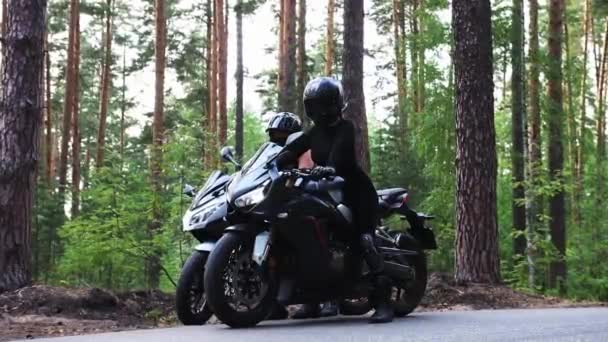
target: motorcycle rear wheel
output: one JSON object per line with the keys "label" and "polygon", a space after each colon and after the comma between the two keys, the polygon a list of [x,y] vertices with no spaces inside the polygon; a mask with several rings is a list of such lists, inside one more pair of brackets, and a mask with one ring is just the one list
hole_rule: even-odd
{"label": "motorcycle rear wheel", "polygon": [[250,327],[254,326],[268,317],[276,303],[276,286],[267,275],[262,273],[264,270],[252,261],[251,255],[253,240],[246,234],[235,232],[229,232],[222,237],[209,257],[205,273],[204,281],[208,303],[218,319],[232,328]]}
{"label": "motorcycle rear wheel", "polygon": [[420,303],[425,294],[427,283],[427,266],[426,257],[423,250],[418,249],[417,252],[420,253],[416,256],[406,257],[399,261],[400,263],[404,263],[415,269],[415,278],[407,282],[394,280],[394,284],[392,292],[392,301],[396,318],[397,317],[403,317],[413,312]]}

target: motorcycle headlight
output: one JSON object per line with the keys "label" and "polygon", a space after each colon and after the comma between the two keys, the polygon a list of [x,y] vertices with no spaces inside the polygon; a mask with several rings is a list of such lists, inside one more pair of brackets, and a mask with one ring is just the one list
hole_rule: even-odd
{"label": "motorcycle headlight", "polygon": [[234,201],[235,205],[240,208],[244,208],[256,205],[260,203],[265,197],[265,186],[261,186],[241,196]]}

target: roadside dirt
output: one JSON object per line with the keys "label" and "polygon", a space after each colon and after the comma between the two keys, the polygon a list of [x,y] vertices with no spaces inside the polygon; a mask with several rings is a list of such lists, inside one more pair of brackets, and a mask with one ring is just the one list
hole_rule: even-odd
{"label": "roadside dirt", "polygon": [[[0,341],[7,341],[17,339],[33,339],[43,337],[91,334],[105,332],[173,326],[178,324],[174,311],[174,299],[172,295],[156,291],[134,291],[123,293],[116,293],[95,288],[81,289],[63,288],[38,285],[0,294]],[[572,302],[561,299],[521,293],[504,286],[470,285],[466,287],[455,285],[449,275],[434,273],[429,278],[426,295],[417,311],[442,311],[492,309],[602,306],[607,304]],[[211,323],[217,322],[213,317]]]}

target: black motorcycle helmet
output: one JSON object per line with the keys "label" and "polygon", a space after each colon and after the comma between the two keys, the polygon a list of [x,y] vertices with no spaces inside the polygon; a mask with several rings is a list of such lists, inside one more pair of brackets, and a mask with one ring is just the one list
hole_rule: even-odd
{"label": "black motorcycle helmet", "polygon": [[298,132],[302,130],[302,126],[301,121],[298,116],[292,113],[288,112],[281,112],[274,115],[270,120],[267,126],[266,131],[269,135],[270,141],[280,145],[284,145],[287,138],[290,134]]}
{"label": "black motorcycle helmet", "polygon": [[345,106],[342,87],[340,82],[332,78],[326,77],[322,77],[311,80],[304,89],[303,99],[306,115],[317,125],[326,126],[332,124],[340,117]]}

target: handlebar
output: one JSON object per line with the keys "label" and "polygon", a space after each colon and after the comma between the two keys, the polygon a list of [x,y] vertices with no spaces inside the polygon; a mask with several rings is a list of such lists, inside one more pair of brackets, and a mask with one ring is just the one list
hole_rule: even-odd
{"label": "handlebar", "polygon": [[345,181],[342,177],[337,176],[321,177],[316,177],[311,174],[309,169],[291,169],[293,170],[283,171],[280,173],[285,177],[296,179],[300,178],[305,182],[298,187],[302,188],[305,192],[325,192],[333,190],[337,190],[341,189],[344,185]]}

